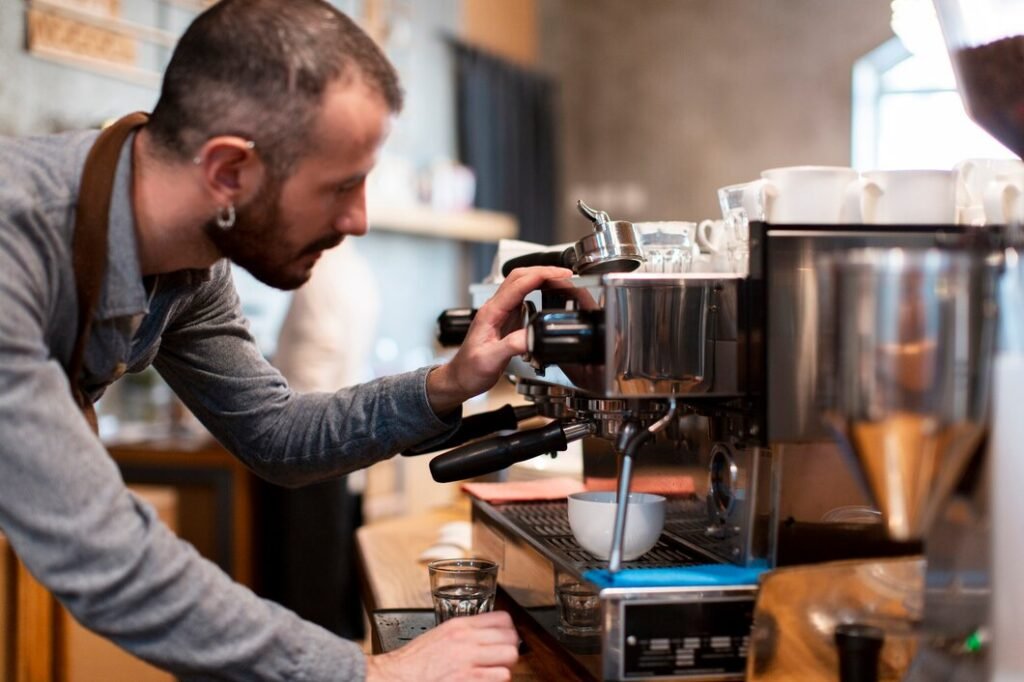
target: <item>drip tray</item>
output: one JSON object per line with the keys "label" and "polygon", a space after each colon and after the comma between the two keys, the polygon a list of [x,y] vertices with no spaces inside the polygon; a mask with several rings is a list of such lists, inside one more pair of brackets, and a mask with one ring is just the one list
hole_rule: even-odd
{"label": "drip tray", "polygon": [[379,639],[380,651],[374,653],[386,653],[399,648],[416,637],[435,627],[435,615],[433,609],[383,609],[374,611],[372,615],[374,631]]}
{"label": "drip tray", "polygon": [[[634,561],[623,562],[622,569],[678,567],[722,562],[728,548],[723,541],[706,536],[707,517],[704,502],[694,497],[668,500],[665,527],[661,537],[653,549]],[[559,559],[557,563],[572,567],[579,572],[607,567],[607,561],[600,560],[581,548],[573,536],[568,521],[566,501],[547,501],[543,502],[517,502],[492,505],[491,509],[519,534],[530,539],[547,553]]]}

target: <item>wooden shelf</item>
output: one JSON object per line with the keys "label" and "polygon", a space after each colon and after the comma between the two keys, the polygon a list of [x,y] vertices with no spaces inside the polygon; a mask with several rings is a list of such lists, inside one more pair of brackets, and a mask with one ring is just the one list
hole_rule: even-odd
{"label": "wooden shelf", "polygon": [[474,209],[459,211],[441,211],[425,206],[393,207],[370,205],[368,209],[369,223],[372,229],[405,233],[420,236],[478,242],[496,242],[501,239],[515,239],[519,233],[516,219],[510,214]]}

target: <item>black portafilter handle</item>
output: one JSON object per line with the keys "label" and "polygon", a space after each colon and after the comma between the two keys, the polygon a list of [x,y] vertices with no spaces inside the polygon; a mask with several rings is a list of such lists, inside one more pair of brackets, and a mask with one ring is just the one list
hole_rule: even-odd
{"label": "black portafilter handle", "polygon": [[535,404],[515,406],[507,405],[492,411],[473,415],[463,418],[458,428],[444,441],[427,446],[414,446],[402,452],[402,456],[415,456],[452,448],[467,442],[500,431],[517,429],[519,422],[537,415],[538,410]]}
{"label": "black portafilter handle", "polygon": [[510,259],[502,265],[502,276],[507,277],[513,269],[521,267],[546,266],[553,266],[574,269],[575,259],[574,248],[570,247],[560,252],[556,251],[539,252],[527,254]]}
{"label": "black portafilter handle", "polygon": [[839,682],[877,682],[879,678],[879,657],[884,641],[884,632],[878,627],[855,623],[843,623],[836,626],[834,636],[839,658]]}
{"label": "black portafilter handle", "polygon": [[437,319],[437,338],[440,345],[444,347],[452,347],[461,345],[478,310],[470,308],[454,308],[443,311]]}
{"label": "black portafilter handle", "polygon": [[568,443],[591,433],[593,427],[584,423],[565,424],[556,421],[543,427],[504,436],[499,436],[467,444],[436,457],[429,464],[432,476],[435,481],[443,483],[459,481],[494,472],[544,453],[566,450]]}

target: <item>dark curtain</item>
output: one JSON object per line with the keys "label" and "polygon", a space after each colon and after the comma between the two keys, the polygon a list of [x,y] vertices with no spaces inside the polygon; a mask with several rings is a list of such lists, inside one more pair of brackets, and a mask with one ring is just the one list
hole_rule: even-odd
{"label": "dark curtain", "polygon": [[[459,161],[475,171],[477,185],[475,205],[479,208],[511,213],[518,219],[520,239],[551,245],[556,239],[555,211],[557,191],[557,137],[554,106],[557,88],[550,78],[452,40],[455,55],[458,145]],[[479,281],[489,272],[496,245],[480,245],[474,249],[473,281]]]}

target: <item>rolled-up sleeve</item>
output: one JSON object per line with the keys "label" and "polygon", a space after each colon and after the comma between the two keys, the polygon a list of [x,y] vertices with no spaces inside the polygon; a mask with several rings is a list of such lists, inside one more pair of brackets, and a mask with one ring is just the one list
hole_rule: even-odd
{"label": "rolled-up sleeve", "polygon": [[43,341],[46,269],[32,261],[32,250],[0,242],[0,490],[0,526],[23,563],[84,625],[144,659],[186,678],[238,680],[362,680],[365,660],[357,645],[340,639],[236,583],[174,535],[158,520],[152,508],[127,491],[117,468],[71,400],[67,378]]}

